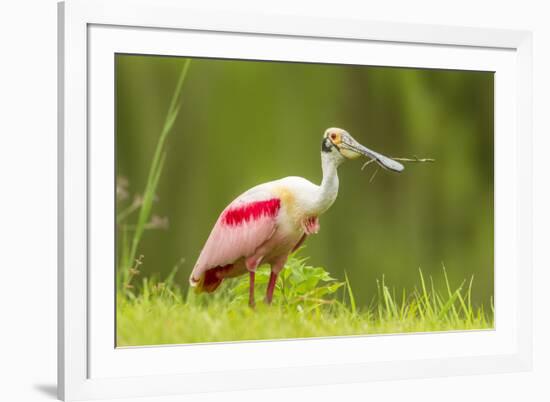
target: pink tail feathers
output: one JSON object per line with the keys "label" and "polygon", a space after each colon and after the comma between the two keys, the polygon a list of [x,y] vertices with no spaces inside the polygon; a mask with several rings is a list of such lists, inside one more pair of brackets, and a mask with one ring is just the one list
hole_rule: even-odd
{"label": "pink tail feathers", "polygon": [[215,291],[219,286],[222,282],[224,278],[224,274],[234,266],[231,264],[228,265],[215,267],[207,270],[199,279],[195,279],[192,275],[190,281],[190,285],[196,288],[196,291],[200,293],[203,292],[211,293]]}

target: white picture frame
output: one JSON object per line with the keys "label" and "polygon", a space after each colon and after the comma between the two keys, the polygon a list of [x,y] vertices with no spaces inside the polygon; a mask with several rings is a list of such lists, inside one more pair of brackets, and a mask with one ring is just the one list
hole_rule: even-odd
{"label": "white picture frame", "polygon": [[[358,20],[326,20],[276,15],[249,15],[188,9],[176,0],[137,1],[119,0],[70,0],[59,4],[59,232],[58,390],[60,399],[73,400],[102,398],[155,396],[184,393],[289,386],[530,370],[532,358],[531,321],[531,53],[532,41],[530,32],[374,22]],[[113,135],[112,55],[122,51],[130,53],[186,55],[308,61],[490,70],[495,71],[495,280],[496,330],[389,336],[356,337],[115,349],[113,309],[112,265],[98,262],[110,261],[109,248],[115,234],[109,234],[114,211],[108,200],[115,199],[103,183],[112,183]],[[271,356],[261,363],[256,356]]]}

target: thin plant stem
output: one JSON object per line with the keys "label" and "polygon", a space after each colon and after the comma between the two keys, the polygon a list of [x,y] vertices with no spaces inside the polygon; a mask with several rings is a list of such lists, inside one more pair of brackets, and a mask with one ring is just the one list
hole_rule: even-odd
{"label": "thin plant stem", "polygon": [[169,108],[155,150],[149,171],[141,207],[139,211],[138,219],[133,237],[131,243],[130,251],[125,266],[128,267],[128,263],[134,260],[144,231],[147,223],[150,217],[154,197],[166,157],[165,144],[168,135],[172,129],[179,112],[180,106],[182,88],[188,73],[191,60],[188,58],[183,66],[171,100]]}

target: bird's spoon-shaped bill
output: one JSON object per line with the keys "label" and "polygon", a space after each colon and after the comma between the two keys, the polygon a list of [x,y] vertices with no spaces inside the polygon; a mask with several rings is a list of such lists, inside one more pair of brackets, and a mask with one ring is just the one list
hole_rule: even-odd
{"label": "bird's spoon-shaped bill", "polygon": [[346,138],[342,144],[344,148],[354,151],[358,153],[366,156],[374,160],[381,166],[386,169],[391,170],[397,172],[401,172],[404,170],[404,166],[400,163],[392,159],[374,151],[362,145],[356,141],[352,138]]}

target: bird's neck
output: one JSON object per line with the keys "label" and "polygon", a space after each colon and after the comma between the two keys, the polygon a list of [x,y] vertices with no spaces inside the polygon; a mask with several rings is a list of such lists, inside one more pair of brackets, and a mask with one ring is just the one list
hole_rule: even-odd
{"label": "bird's neck", "polygon": [[338,193],[339,183],[337,172],[338,163],[330,156],[332,155],[323,152],[321,156],[323,178],[320,186],[316,204],[316,208],[320,214],[324,212],[332,205],[336,198]]}

